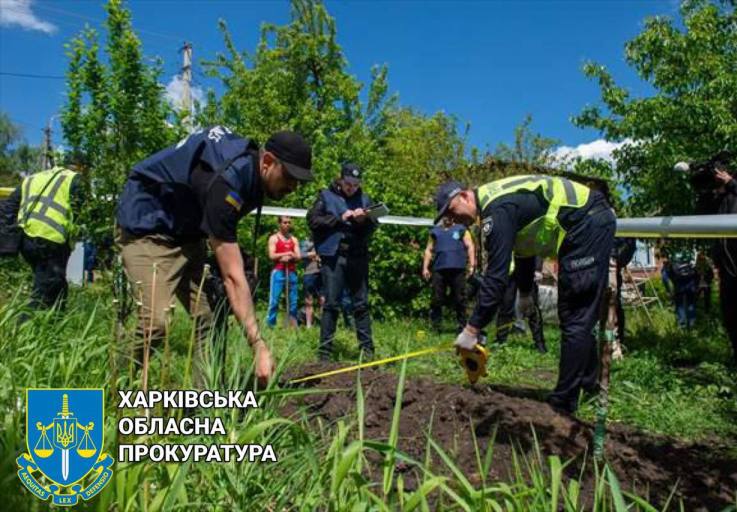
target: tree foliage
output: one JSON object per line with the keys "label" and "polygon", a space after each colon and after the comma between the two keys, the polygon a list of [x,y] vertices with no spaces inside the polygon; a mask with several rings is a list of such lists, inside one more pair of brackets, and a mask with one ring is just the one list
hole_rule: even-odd
{"label": "tree foliage", "polygon": [[23,174],[33,173],[40,169],[41,153],[40,148],[29,145],[24,140],[21,127],[14,123],[5,112],[0,112],[0,186],[6,187],[17,186],[20,182]]}
{"label": "tree foliage", "polygon": [[636,214],[688,214],[694,199],[684,176],[672,172],[673,166],[679,160],[704,159],[721,150],[737,148],[737,16],[734,2],[716,2],[704,0],[684,1],[680,9],[680,19],[657,17],[646,20],[644,30],[625,45],[625,60],[654,90],[653,96],[636,98],[620,85],[603,65],[588,62],[583,69],[587,77],[598,81],[601,91],[601,104],[586,107],[573,121],[579,126],[597,128],[608,140],[629,141],[616,155],[618,173],[624,178],[631,192],[629,203]]}
{"label": "tree foliage", "polygon": [[505,143],[499,143],[493,155],[495,159],[508,161],[529,166],[540,165],[546,165],[550,163],[554,149],[559,145],[560,141],[552,138],[546,137],[539,133],[533,131],[532,126],[533,118],[529,113],[525,118],[514,130],[514,144],[511,146]]}
{"label": "tree foliage", "polygon": [[[315,199],[317,192],[337,177],[342,162],[357,162],[364,170],[364,189],[376,201],[384,201],[396,215],[431,215],[434,188],[464,162],[465,146],[464,134],[458,133],[456,119],[441,113],[427,116],[408,108],[399,108],[397,98],[389,93],[387,66],[374,66],[367,91],[362,95],[364,84],[348,72],[347,60],[337,40],[337,25],[322,3],[309,0],[294,0],[292,4],[292,19],[287,25],[264,24],[257,48],[252,52],[240,50],[225,23],[221,21],[226,51],[205,64],[209,74],[222,80],[225,92],[218,100],[210,90],[207,103],[199,114],[199,124],[223,123],[244,136],[251,137],[262,143],[275,131],[288,128],[302,133],[312,144],[315,181],[282,201],[281,205],[308,208]],[[419,309],[425,307],[424,286],[420,280],[421,249],[427,235],[422,229],[382,226],[374,236],[371,285],[373,303],[389,315],[393,309]],[[242,238],[250,237],[250,225],[246,222],[241,230]],[[307,235],[303,226],[299,235]],[[265,242],[265,232],[259,244]]]}
{"label": "tree foliage", "polygon": [[111,0],[106,4],[107,18],[105,22],[106,40],[103,52],[100,47],[99,34],[95,29],[87,27],[67,44],[69,63],[67,74],[67,99],[62,112],[62,126],[66,141],[72,148],[83,151],[90,161],[91,167],[85,175],[89,199],[82,220],[93,239],[108,236],[114,223],[115,205],[123,184],[133,164],[176,140],[183,131],[166,125],[170,110],[165,100],[160,82],[161,70],[160,62],[149,66],[144,59],[140,41],[133,30],[130,13],[124,6],[122,0]]}

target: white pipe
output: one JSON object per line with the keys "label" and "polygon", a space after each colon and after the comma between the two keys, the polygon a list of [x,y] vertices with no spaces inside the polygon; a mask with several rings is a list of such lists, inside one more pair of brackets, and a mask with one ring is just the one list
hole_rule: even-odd
{"label": "white pipe", "polygon": [[[622,218],[617,220],[617,237],[647,238],[737,238],[737,214],[727,214],[725,215],[710,215],[642,218]],[[429,227],[433,226],[432,219],[401,216],[386,216],[379,219],[380,223],[421,227]],[[307,210],[295,208],[263,207],[263,215],[285,215],[293,217],[305,217]]]}
{"label": "white pipe", "polygon": [[665,217],[639,218],[626,218],[618,219],[617,226],[617,236],[623,237],[646,238],[737,238],[737,214],[726,214],[722,215],[704,215]]}

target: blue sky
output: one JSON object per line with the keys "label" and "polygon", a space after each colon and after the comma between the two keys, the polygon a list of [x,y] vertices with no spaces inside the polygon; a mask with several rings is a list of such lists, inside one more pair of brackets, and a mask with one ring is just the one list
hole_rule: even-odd
{"label": "blue sky", "polygon": [[[586,154],[611,149],[595,131],[578,129],[570,123],[570,116],[599,98],[597,85],[584,79],[580,66],[589,59],[605,64],[634,95],[644,95],[650,91],[624,63],[623,44],[640,32],[647,15],[676,15],[677,4],[674,0],[562,1],[437,1],[327,1],[328,9],[337,21],[338,37],[348,59],[351,72],[366,83],[372,65],[388,63],[391,90],[399,93],[400,102],[430,114],[441,110],[456,116],[461,124],[470,123],[469,141],[480,148],[493,148],[500,142],[511,142],[514,127],[529,113],[534,117],[534,129],[571,147],[592,143],[580,148]],[[128,2],[147,56],[159,56],[165,60],[165,82],[172,82],[181,64],[179,49],[185,39],[193,44],[196,63],[223,48],[216,20],[225,18],[240,49],[254,49],[261,22],[287,23],[290,9],[288,1],[190,0],[133,0]],[[87,23],[98,26],[105,15],[102,0],[0,0],[0,72],[60,76],[66,72],[64,44]],[[27,140],[37,144],[47,119],[58,111],[64,100],[64,81],[51,78],[28,78],[0,75],[0,108],[23,127]],[[194,78],[200,88],[214,87],[217,83],[203,76],[196,64]],[[55,142],[60,143],[60,126],[55,122]]]}

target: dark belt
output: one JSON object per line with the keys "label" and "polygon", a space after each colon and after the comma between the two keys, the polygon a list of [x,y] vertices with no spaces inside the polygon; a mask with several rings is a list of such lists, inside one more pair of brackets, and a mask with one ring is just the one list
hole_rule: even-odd
{"label": "dark belt", "polygon": [[360,245],[356,246],[351,244],[341,242],[338,247],[336,255],[341,256],[365,256],[367,251],[365,246]]}

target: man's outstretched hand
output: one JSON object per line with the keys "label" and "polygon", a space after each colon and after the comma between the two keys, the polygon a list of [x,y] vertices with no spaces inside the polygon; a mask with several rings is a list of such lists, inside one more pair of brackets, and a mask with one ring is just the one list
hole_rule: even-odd
{"label": "man's outstretched hand", "polygon": [[263,340],[259,340],[253,347],[254,352],[255,374],[260,387],[265,387],[273,375],[274,375],[275,369],[273,358],[269,349]]}
{"label": "man's outstretched hand", "polygon": [[455,348],[460,348],[468,350],[472,350],[477,345],[479,338],[479,331],[477,328],[467,325],[466,326],[457,337],[454,343]]}

